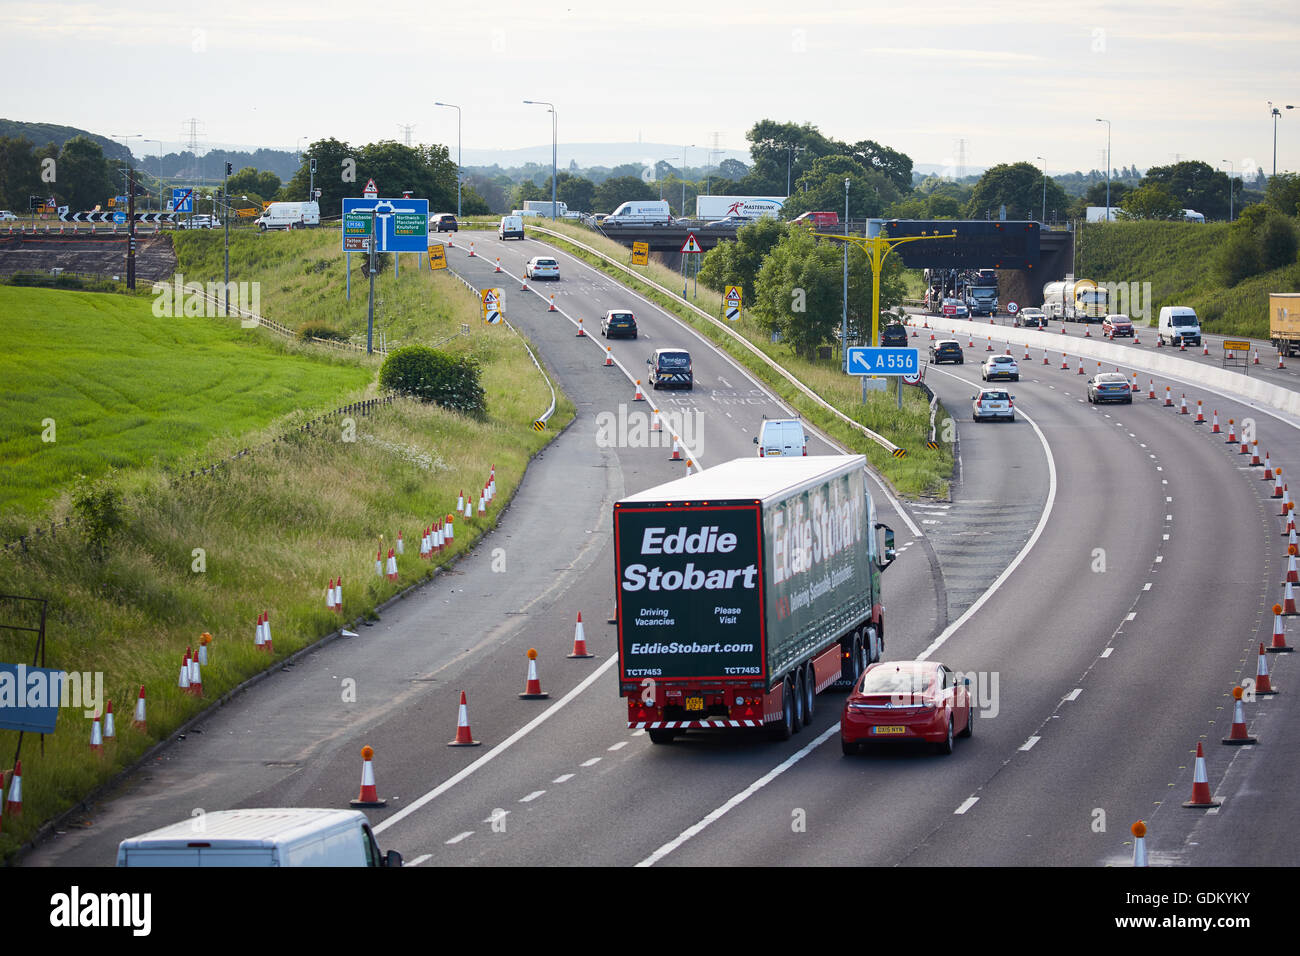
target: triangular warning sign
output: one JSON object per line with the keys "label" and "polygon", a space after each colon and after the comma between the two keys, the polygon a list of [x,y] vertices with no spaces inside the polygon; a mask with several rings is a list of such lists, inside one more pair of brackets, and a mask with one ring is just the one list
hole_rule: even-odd
{"label": "triangular warning sign", "polygon": [[363,197],[368,198],[377,197],[377,187],[373,179],[369,179],[363,191]]}
{"label": "triangular warning sign", "polygon": [[739,291],[733,287],[728,289],[725,298],[728,304],[738,303],[740,300],[740,296]]}
{"label": "triangular warning sign", "polygon": [[680,251],[684,254],[689,253],[702,253],[702,250],[693,231],[688,236]]}

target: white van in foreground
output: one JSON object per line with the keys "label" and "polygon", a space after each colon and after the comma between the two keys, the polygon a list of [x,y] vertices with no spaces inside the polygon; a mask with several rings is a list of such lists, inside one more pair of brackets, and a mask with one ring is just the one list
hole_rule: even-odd
{"label": "white van in foreground", "polygon": [[1201,332],[1197,315],[1192,307],[1161,307],[1159,315],[1158,336],[1165,345],[1201,345]]}
{"label": "white van in foreground", "polygon": [[665,201],[638,201],[624,202],[605,218],[602,224],[665,224],[672,221],[669,203]]}
{"label": "white van in foreground", "polygon": [[523,220],[521,216],[513,215],[501,217],[498,229],[498,237],[503,240],[508,238],[525,239]]}
{"label": "white van in foreground", "polygon": [[120,842],[118,850],[117,867],[401,867],[401,854],[394,850],[381,854],[365,815],[357,810],[274,808],[213,811]]}
{"label": "white van in foreground", "polygon": [[754,438],[754,443],[758,445],[758,457],[798,457],[807,455],[807,440],[801,419],[788,419],[768,420],[764,419],[761,425],[759,435]]}
{"label": "white van in foreground", "polygon": [[288,229],[309,226],[318,226],[320,222],[319,202],[272,202],[267,206],[262,215],[255,220],[255,224],[262,230],[273,229]]}

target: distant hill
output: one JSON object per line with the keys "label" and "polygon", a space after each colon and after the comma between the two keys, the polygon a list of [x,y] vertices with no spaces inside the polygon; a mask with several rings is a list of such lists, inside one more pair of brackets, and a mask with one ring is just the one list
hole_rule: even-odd
{"label": "distant hill", "polygon": [[26,138],[38,148],[53,142],[61,148],[67,141],[78,136],[85,136],[100,144],[107,158],[120,161],[130,160],[130,152],[122,144],[105,136],[74,127],[45,123],[21,122],[0,118],[0,137]]}

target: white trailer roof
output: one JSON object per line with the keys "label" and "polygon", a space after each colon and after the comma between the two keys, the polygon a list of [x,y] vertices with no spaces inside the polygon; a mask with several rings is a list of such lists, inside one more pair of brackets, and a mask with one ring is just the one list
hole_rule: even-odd
{"label": "white trailer roof", "polygon": [[621,499],[620,503],[653,502],[672,502],[777,498],[833,475],[865,469],[866,457],[859,455],[806,456],[783,458],[756,457],[735,459],[673,481],[653,487]]}
{"label": "white trailer roof", "polygon": [[252,808],[205,813],[201,823],[192,818],[162,827],[124,841],[130,846],[185,845],[192,841],[208,842],[215,846],[237,844],[287,842],[318,832],[322,828],[364,817],[358,810],[299,808]]}

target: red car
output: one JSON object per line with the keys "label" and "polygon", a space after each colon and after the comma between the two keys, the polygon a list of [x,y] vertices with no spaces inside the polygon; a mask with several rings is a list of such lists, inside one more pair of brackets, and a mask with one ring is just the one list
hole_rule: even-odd
{"label": "red car", "polygon": [[969,679],[963,679],[961,686],[957,686],[957,676],[949,667],[935,661],[892,661],[872,664],[859,680],[845,702],[840,724],[842,750],[845,755],[855,754],[862,744],[884,741],[924,741],[936,744],[942,754],[952,754],[955,729],[963,738],[972,736],[974,715],[969,690]]}
{"label": "red car", "polygon": [[1125,315],[1107,315],[1102,323],[1102,332],[1112,338],[1119,337],[1133,337],[1134,330],[1131,320]]}

